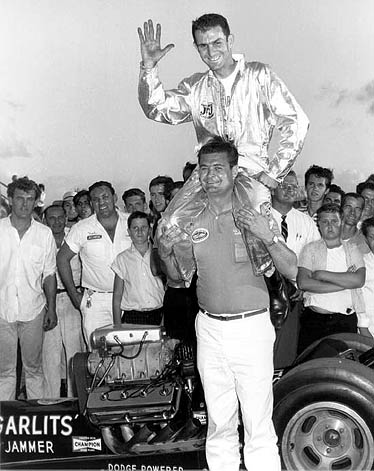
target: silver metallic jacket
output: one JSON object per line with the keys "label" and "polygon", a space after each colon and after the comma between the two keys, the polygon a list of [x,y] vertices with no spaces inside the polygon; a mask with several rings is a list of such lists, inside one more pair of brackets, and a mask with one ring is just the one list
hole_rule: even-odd
{"label": "silver metallic jacket", "polygon": [[[302,148],[309,123],[307,117],[285,85],[267,65],[257,62],[245,62],[243,55],[233,55],[234,60],[238,61],[238,72],[231,91],[231,97],[226,98],[223,85],[210,70],[204,73],[197,73],[181,81],[177,89],[165,91],[159,78],[157,68],[147,69],[141,67],[139,83],[139,102],[147,117],[156,121],[174,125],[192,121],[195,127],[199,148],[216,135],[232,140],[239,150],[239,165],[248,169],[251,176],[262,172],[279,181],[286,175]],[[274,127],[280,131],[279,148],[273,157],[269,160],[268,149]]]}

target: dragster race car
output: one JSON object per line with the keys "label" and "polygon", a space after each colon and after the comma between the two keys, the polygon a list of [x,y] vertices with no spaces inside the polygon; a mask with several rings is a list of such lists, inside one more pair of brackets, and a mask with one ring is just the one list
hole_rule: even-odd
{"label": "dragster race car", "polygon": [[[17,401],[2,402],[0,413],[1,451],[1,467],[9,469],[106,469],[111,471],[156,470],[168,471],[207,468],[205,458],[206,415],[203,391],[196,372],[194,347],[166,337],[161,327],[128,325],[119,328],[111,326],[95,330],[92,337],[93,350],[89,353],[78,353],[72,361],[77,390],[77,398],[69,399]],[[274,423],[278,435],[280,452],[284,470],[372,470],[374,456],[374,344],[372,339],[352,334],[340,334],[317,341],[303,352],[291,366],[275,370],[273,379],[274,389]]]}

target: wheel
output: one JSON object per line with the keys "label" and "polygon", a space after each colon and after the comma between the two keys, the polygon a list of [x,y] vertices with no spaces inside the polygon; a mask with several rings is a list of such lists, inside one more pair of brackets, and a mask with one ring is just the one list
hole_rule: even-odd
{"label": "wheel", "polygon": [[[374,347],[374,339],[357,334],[347,333],[339,333],[341,334],[336,334],[325,337],[314,342],[309,346],[300,354],[299,354],[292,365],[298,365],[310,359],[311,355],[318,355],[318,350],[323,348],[323,342],[330,341],[339,353],[347,349],[354,349],[359,355]],[[327,354],[326,356],[332,356]]]}
{"label": "wheel", "polygon": [[350,360],[337,358],[324,358],[309,361],[296,367],[280,379],[274,386],[274,423],[278,436],[283,466],[288,470],[364,470],[371,469],[374,459],[374,371],[356,362]]}

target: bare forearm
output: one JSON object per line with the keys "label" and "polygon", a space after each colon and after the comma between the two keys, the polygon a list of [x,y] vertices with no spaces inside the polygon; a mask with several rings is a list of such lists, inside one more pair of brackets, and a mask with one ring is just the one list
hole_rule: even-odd
{"label": "bare forearm", "polygon": [[297,258],[295,253],[291,250],[283,242],[279,242],[273,245],[267,246],[269,252],[271,256],[275,266],[279,272],[287,278],[294,280],[297,275]]}
{"label": "bare forearm", "polygon": [[301,279],[298,276],[297,281],[298,287],[304,291],[308,291],[314,293],[329,293],[338,292],[344,290],[341,286],[328,282],[316,280],[312,278],[305,277]]}
{"label": "bare forearm", "polygon": [[355,272],[341,272],[321,271],[317,272],[320,274],[317,280],[328,282],[339,286],[345,289],[351,289],[360,288],[364,285],[365,281],[365,274],[364,269],[360,269]]}
{"label": "bare forearm", "polygon": [[44,280],[43,287],[47,302],[48,308],[49,310],[54,311],[55,311],[56,307],[56,292],[57,288],[56,275],[55,274],[51,275],[50,275]]}

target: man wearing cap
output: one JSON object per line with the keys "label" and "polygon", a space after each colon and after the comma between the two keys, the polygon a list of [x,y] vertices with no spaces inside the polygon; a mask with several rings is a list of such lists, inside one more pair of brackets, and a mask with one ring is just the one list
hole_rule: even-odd
{"label": "man wearing cap", "polygon": [[[115,205],[117,198],[111,183],[103,181],[99,181],[90,186],[89,191],[94,213],[93,215],[80,221],[72,227],[57,256],[57,262],[61,278],[75,307],[81,310],[83,318],[83,327],[85,339],[90,349],[90,335],[95,329],[113,323],[112,304],[114,277],[111,265],[117,255],[132,245],[127,229],[127,221],[128,215],[117,210]],[[82,286],[84,290],[82,294],[75,286],[70,265],[70,261],[78,252],[82,263]]]}
{"label": "man wearing cap", "polygon": [[62,205],[65,211],[67,219],[66,226],[67,227],[69,228],[73,226],[78,220],[78,213],[74,204],[73,198],[78,193],[74,191],[68,191],[64,193],[62,201]]}

